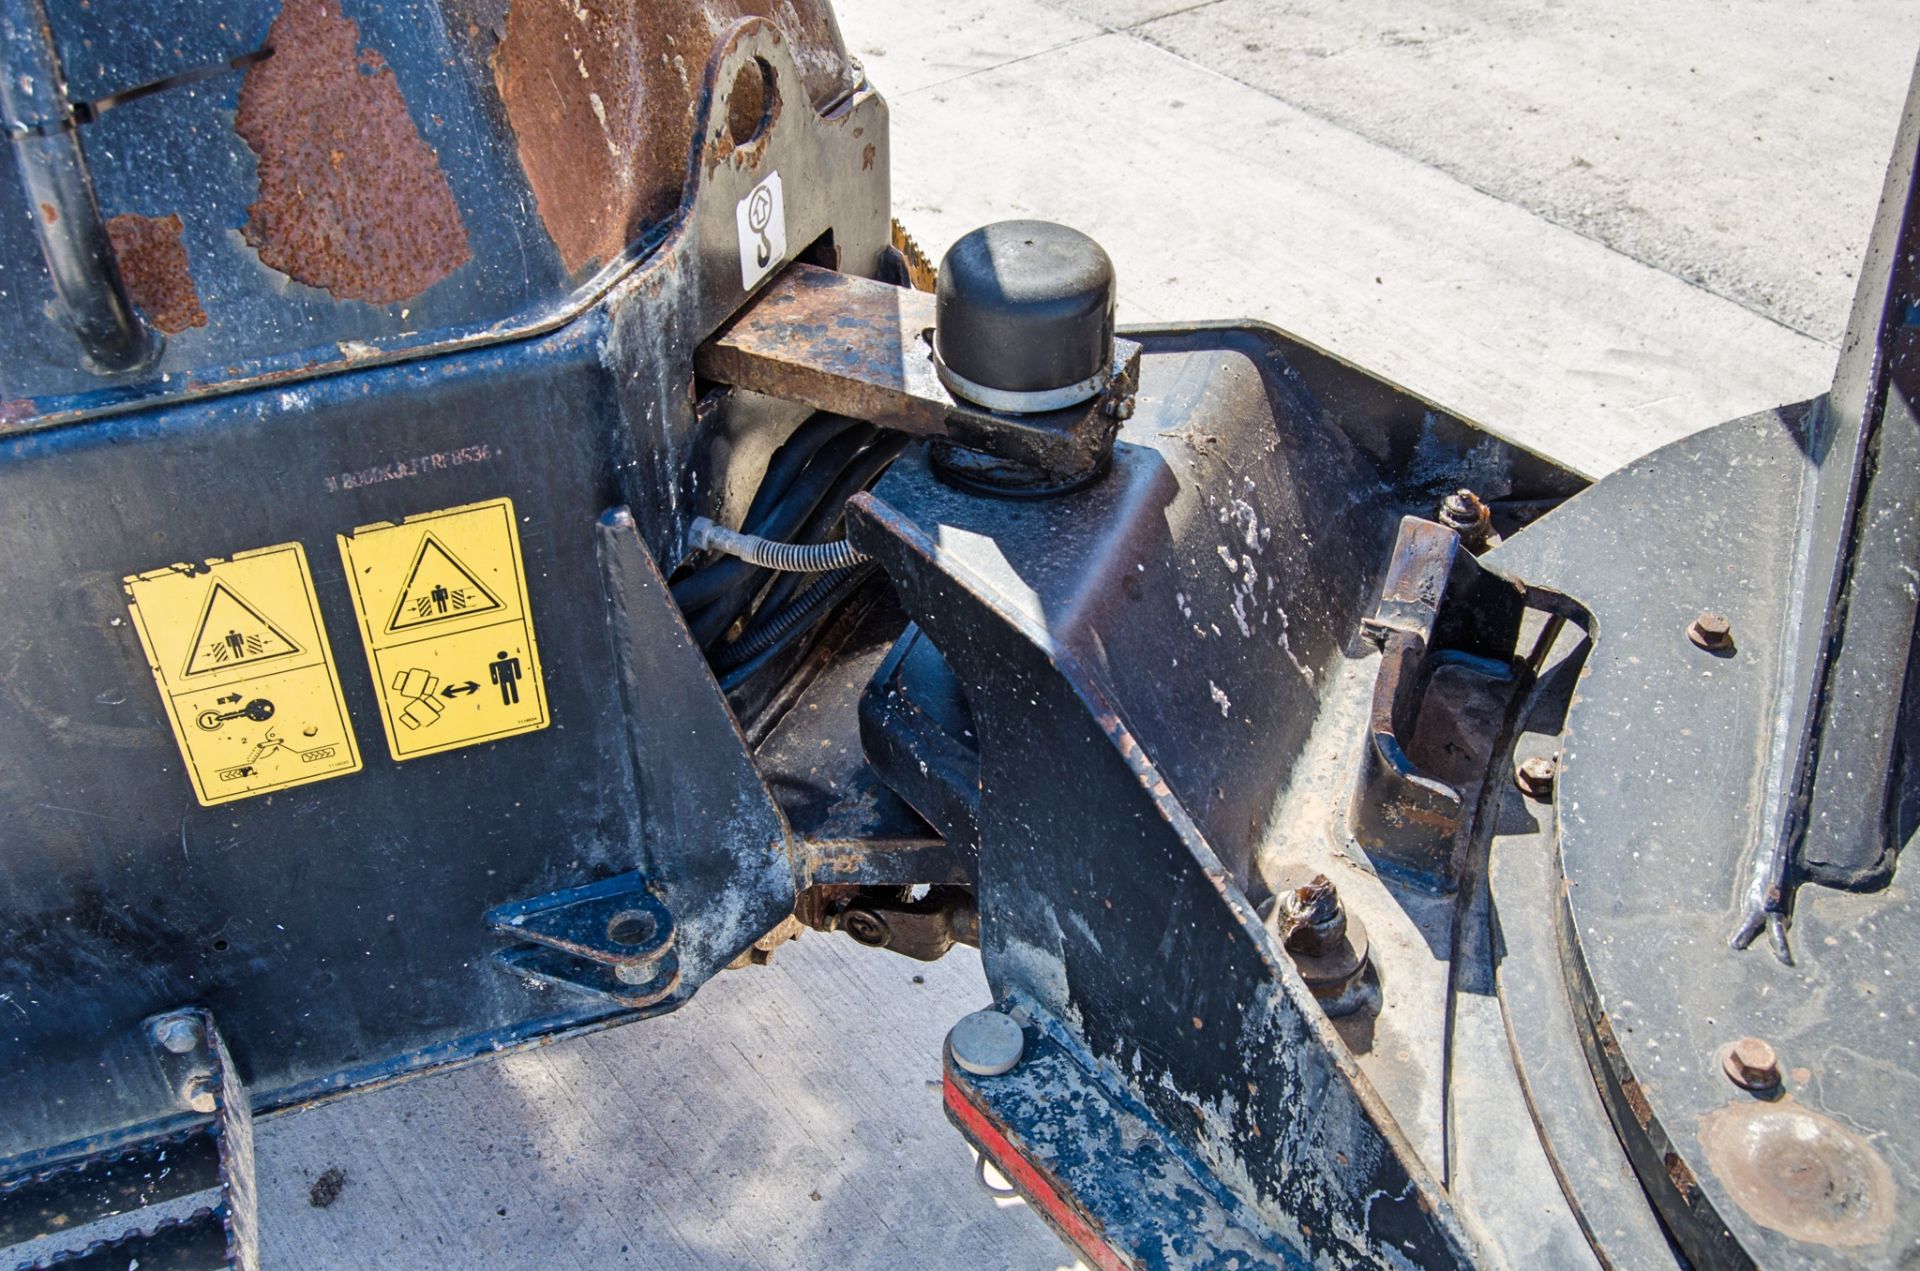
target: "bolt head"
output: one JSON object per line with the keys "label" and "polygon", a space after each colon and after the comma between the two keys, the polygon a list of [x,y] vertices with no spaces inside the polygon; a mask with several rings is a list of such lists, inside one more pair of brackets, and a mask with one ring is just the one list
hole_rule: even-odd
{"label": "bolt head", "polygon": [[1457,528],[1475,525],[1490,516],[1490,509],[1472,490],[1460,489],[1446,496],[1440,507],[1441,520]]}
{"label": "bolt head", "polygon": [[889,942],[890,932],[884,919],[872,911],[857,908],[849,910],[841,916],[841,927],[857,942],[872,947],[883,947]]}
{"label": "bolt head", "polygon": [[948,1034],[947,1045],[954,1064],[967,1072],[980,1076],[994,1076],[1006,1073],[1018,1065],[1024,1055],[1024,1035],[1020,1024],[1007,1015],[995,1010],[981,1010],[962,1018]]}
{"label": "bolt head", "polygon": [[1694,644],[1703,649],[1716,652],[1732,649],[1733,641],[1730,621],[1724,616],[1713,612],[1701,612],[1687,629],[1687,636]]}
{"label": "bolt head", "polygon": [[209,1114],[216,1111],[217,1105],[214,1079],[211,1074],[197,1074],[188,1080],[183,1092],[184,1101],[189,1108],[198,1113]]}
{"label": "bolt head", "polygon": [[1524,760],[1517,766],[1515,776],[1516,783],[1523,793],[1535,799],[1544,799],[1551,794],[1557,774],[1557,760],[1548,756],[1535,756]]}
{"label": "bolt head", "polygon": [[1755,1092],[1768,1092],[1778,1087],[1781,1079],[1777,1058],[1773,1049],[1766,1041],[1753,1037],[1743,1037],[1728,1047],[1723,1058],[1723,1069],[1730,1080],[1743,1089]]}
{"label": "bolt head", "polygon": [[174,1015],[155,1021],[151,1028],[153,1040],[171,1054],[182,1055],[190,1053],[200,1045],[202,1040],[202,1029],[200,1023],[190,1016]]}
{"label": "bolt head", "polygon": [[1319,873],[1305,883],[1286,890],[1279,899],[1282,945],[1291,954],[1317,956],[1330,952],[1344,940],[1347,930],[1347,916],[1336,886],[1324,873]]}

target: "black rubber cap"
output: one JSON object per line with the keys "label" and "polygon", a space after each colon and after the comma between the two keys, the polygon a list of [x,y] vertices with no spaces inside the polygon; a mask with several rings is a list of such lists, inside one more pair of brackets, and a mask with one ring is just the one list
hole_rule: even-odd
{"label": "black rubber cap", "polygon": [[974,230],[957,241],[940,262],[936,285],[935,352],[949,371],[987,389],[1011,393],[1032,393],[1063,389],[1102,374],[1110,365],[1114,344],[1115,278],[1112,262],[1097,242],[1075,229],[1045,221],[1005,221]]}

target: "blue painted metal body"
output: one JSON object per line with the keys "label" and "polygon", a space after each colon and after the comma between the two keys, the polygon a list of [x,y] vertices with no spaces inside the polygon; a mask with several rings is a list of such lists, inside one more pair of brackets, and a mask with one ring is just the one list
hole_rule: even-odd
{"label": "blue painted metal body", "polygon": [[997,1076],[976,1076],[945,1058],[945,1105],[950,1119],[1068,1241],[1081,1245],[1100,1267],[1117,1264],[1152,1271],[1186,1268],[1209,1271],[1262,1267],[1305,1268],[1313,1264],[1262,1222],[1250,1206],[1222,1185],[1205,1164],[1165,1130],[1149,1111],[1078,1048],[1071,1035],[1032,1001],[1016,995],[1000,1008],[1022,1023],[1028,1045],[1016,1069]]}
{"label": "blue painted metal body", "polygon": [[[597,879],[643,871],[674,913],[678,987],[650,1010],[672,1007],[789,913],[805,872],[783,821],[660,578],[693,514],[720,514],[802,410],[744,398],[698,406],[690,350],[745,301],[733,208],[770,170],[784,173],[790,243],[871,272],[888,242],[884,104],[868,90],[812,110],[789,38],[762,20],[732,25],[688,93],[698,112],[678,217],[583,283],[563,276],[485,96],[484,70],[432,5],[367,6],[359,38],[385,47],[462,203],[475,263],[410,304],[344,303],[270,275],[237,238],[251,174],[231,124],[232,86],[169,90],[103,114],[91,133],[105,208],[180,211],[210,325],[175,337],[159,367],[122,385],[88,375],[32,269],[10,273],[0,317],[14,348],[6,393],[30,398],[0,437],[0,546],[9,561],[0,624],[0,895],[0,1069],[38,1098],[10,1101],[0,1140],[9,1172],[166,1130],[191,1119],[156,1066],[142,1019],[190,1003],[214,1012],[262,1112],[634,1015],[617,999],[530,980],[492,962],[509,943],[486,926],[489,909]],[[210,808],[197,805],[125,604],[123,576],[285,542],[303,543],[365,766],[354,774]],[[389,755],[334,536],[357,526],[504,496],[514,501],[552,726],[521,736],[396,764]],[[230,5],[219,37],[142,52],[160,19],[130,22],[97,64],[78,54],[103,34],[97,14],[60,29],[79,92],[249,46],[272,13]],[[766,66],[787,102],[752,146],[721,143],[731,85],[756,64]],[[38,255],[17,202],[4,222],[3,259],[27,265]],[[166,15],[182,31],[215,11],[197,4]]]}
{"label": "blue painted metal body", "polygon": [[[658,7],[657,24],[708,40],[679,49],[684,74],[644,84],[646,110],[689,141],[668,170],[637,170],[631,178],[672,210],[639,225],[624,254],[567,269],[520,157],[529,147],[564,149],[578,139],[517,133],[498,84],[508,5],[467,0],[408,0],[379,4],[332,0],[201,0],[133,5],[44,0],[69,99],[80,104],[268,49],[282,12],[328,10],[355,24],[359,55],[391,69],[409,118],[451,189],[470,252],[468,262],[416,296],[383,304],[341,299],[266,265],[243,231],[261,192],[258,155],[235,127],[249,67],[158,92],[103,112],[80,128],[103,216],[180,217],[181,239],[208,323],[171,334],[159,363],[141,373],[104,379],[85,368],[35,269],[40,214],[23,198],[13,155],[0,150],[0,261],[7,262],[0,314],[10,353],[0,369],[0,424],[15,427],[51,423],[190,396],[536,333],[583,314],[640,260],[656,254],[685,216],[686,177],[707,140],[688,134],[706,60],[725,25],[769,8],[752,0],[681,0]],[[804,4],[791,48],[801,64],[789,97],[832,115],[846,110],[861,82],[828,12]]]}

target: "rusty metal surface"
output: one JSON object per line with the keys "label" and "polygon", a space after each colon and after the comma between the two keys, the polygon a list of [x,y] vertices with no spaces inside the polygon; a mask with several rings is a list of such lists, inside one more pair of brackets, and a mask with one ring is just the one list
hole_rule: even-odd
{"label": "rusty metal surface", "polygon": [[[1449,757],[1474,758],[1472,736],[1495,735],[1515,678],[1513,659],[1528,590],[1524,585],[1479,565],[1455,530],[1411,515],[1403,520],[1391,555],[1378,608],[1362,625],[1363,634],[1383,648],[1348,822],[1354,838],[1377,862],[1400,869],[1438,889],[1451,890],[1455,884],[1460,833],[1470,807],[1466,786],[1483,763],[1448,763]],[[1436,691],[1444,674],[1467,681],[1450,694]],[[1490,692],[1496,700],[1475,703]]]}
{"label": "rusty metal surface", "polygon": [[1732,1198],[1752,1221],[1803,1243],[1849,1249],[1878,1245],[1890,1231],[1899,1194],[1886,1161],[1867,1139],[1836,1120],[1787,1097],[1774,1101],[1739,1098],[1701,1117],[1698,1138],[1706,1161]]}
{"label": "rusty metal surface", "polygon": [[[807,0],[621,0],[589,8],[558,0],[520,0],[510,6],[489,64],[540,213],[569,274],[616,258],[646,225],[666,219],[678,208],[694,129],[702,66],[715,41],[735,21],[752,15],[773,18],[789,41],[812,104],[825,108],[851,90],[855,82],[830,11]],[[731,153],[730,130],[716,129],[716,157]]]}
{"label": "rusty metal surface", "polygon": [[234,126],[258,157],[259,191],[242,232],[266,264],[336,297],[381,304],[411,299],[471,259],[466,227],[436,152],[421,139],[393,72],[380,51],[362,42],[357,24],[343,15],[335,0],[287,0],[267,33],[275,55],[248,69]]}
{"label": "rusty metal surface", "polygon": [[954,400],[938,382],[923,335],[933,327],[933,297],[926,293],[855,278],[826,269],[798,264],[772,282],[754,304],[699,350],[697,364],[702,373],[721,382],[876,422],[913,435],[944,437]]}
{"label": "rusty metal surface", "polygon": [[183,224],[178,215],[155,217],[125,214],[108,219],[107,228],[124,283],[133,301],[158,330],[170,334],[207,325],[208,319],[193,281],[188,254],[181,239]]}
{"label": "rusty metal surface", "polygon": [[772,282],[753,304],[699,350],[695,365],[704,376],[738,387],[873,422],[912,435],[941,439],[1058,474],[1084,474],[1102,465],[1120,421],[1109,407],[1120,398],[1131,401],[1141,346],[1127,339],[1115,340],[1114,385],[1103,398],[1066,410],[1022,416],[987,411],[954,398],[937,377],[926,336],[934,325],[933,295],[798,263]]}
{"label": "rusty metal surface", "polygon": [[[1744,1035],[1765,1039],[1777,1056],[1783,1094],[1868,1136],[1908,1190],[1915,1083],[1905,1057],[1912,1045],[1913,992],[1896,968],[1913,930],[1911,897],[1897,886],[1877,893],[1802,887],[1795,903],[1795,965],[1729,946],[1727,924],[1760,841],[1762,772],[1781,720],[1767,705],[1782,672],[1778,617],[1786,609],[1797,530],[1788,516],[1751,516],[1751,508],[1792,508],[1808,462],[1809,409],[1788,407],[1720,425],[1622,470],[1493,551],[1488,562],[1577,596],[1593,612],[1596,640],[1559,731],[1564,748],[1554,791],[1561,873],[1553,886],[1559,956],[1602,1099],[1639,1180],[1687,1257],[1698,1266],[1816,1266],[1832,1261],[1833,1246],[1807,1243],[1761,1220],[1756,1212],[1699,1137],[1701,1118],[1738,1094],[1722,1063],[1727,1046]],[[1862,1262],[1893,1262],[1920,1237],[1910,1205],[1895,1205],[1883,1237],[1851,1247]],[[1687,628],[1707,607],[1726,616],[1738,640],[1732,657],[1695,646]],[[1639,509],[1685,504],[1694,510],[1651,540],[1632,519]],[[1502,918],[1525,901],[1498,897]]]}
{"label": "rusty metal surface", "polygon": [[[45,0],[75,100],[126,100],[68,136],[86,149],[102,215],[177,216],[207,325],[182,328],[151,367],[106,383],[80,365],[34,239],[48,201],[65,229],[71,208],[21,190],[14,151],[0,149],[0,258],[20,265],[16,282],[0,293],[0,327],[11,354],[0,367],[0,420],[11,429],[49,426],[164,401],[310,377],[332,369],[539,333],[580,314],[662,244],[689,204],[690,185],[736,163],[777,164],[767,135],[797,120],[844,130],[852,150],[834,162],[839,196],[887,183],[886,117],[820,0],[720,0],[574,7],[538,0],[399,0],[342,6],[340,0]],[[746,146],[734,147],[728,109],[739,66],[719,80],[707,75],[714,51],[760,13],[794,75],[777,120]],[[864,235],[829,221],[792,245],[799,251],[833,228],[833,244],[860,250]],[[163,81],[177,86],[127,99],[127,89]],[[790,204],[836,201],[788,189]],[[712,143],[694,163],[695,131]],[[545,70],[571,74],[550,88]]]}

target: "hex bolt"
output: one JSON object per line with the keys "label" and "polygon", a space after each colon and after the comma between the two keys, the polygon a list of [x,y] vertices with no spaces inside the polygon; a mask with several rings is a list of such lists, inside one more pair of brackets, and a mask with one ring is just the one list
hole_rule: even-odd
{"label": "hex bolt", "polygon": [[1469,549],[1476,552],[1487,546],[1492,536],[1491,510],[1472,490],[1460,489],[1445,497],[1439,508],[1438,518],[1442,524],[1456,531]]}
{"label": "hex bolt", "polygon": [[857,908],[848,910],[840,916],[840,925],[855,941],[871,947],[885,947],[889,942],[891,933],[884,919],[870,910]]}
{"label": "hex bolt", "polygon": [[1723,1069],[1730,1080],[1743,1089],[1756,1093],[1764,1093],[1776,1090],[1782,1081],[1775,1052],[1765,1040],[1749,1036],[1739,1039],[1728,1048],[1723,1058]]}
{"label": "hex bolt", "polygon": [[154,1042],[170,1053],[178,1055],[188,1054],[200,1046],[203,1036],[201,1026],[197,1020],[187,1015],[170,1015],[154,1021],[150,1027],[150,1034]]}
{"label": "hex bolt", "polygon": [[1724,616],[1716,613],[1702,611],[1687,629],[1687,635],[1692,643],[1704,650],[1715,653],[1729,651],[1734,647],[1730,621]]}
{"label": "hex bolt", "polygon": [[963,1017],[949,1032],[947,1040],[948,1050],[957,1066],[969,1073],[980,1076],[997,1076],[1010,1071],[1019,1064],[1024,1054],[1024,1035],[1020,1024],[1009,1016],[995,1010],[982,1010]]}
{"label": "hex bolt", "polygon": [[1545,800],[1551,795],[1557,774],[1557,762],[1552,756],[1534,756],[1519,763],[1516,768],[1515,781],[1520,790],[1529,797],[1538,800]]}
{"label": "hex bolt", "polygon": [[190,1109],[198,1113],[214,1113],[217,1108],[216,1088],[213,1076],[209,1073],[199,1073],[189,1078],[183,1089],[183,1097],[186,1104]]}

